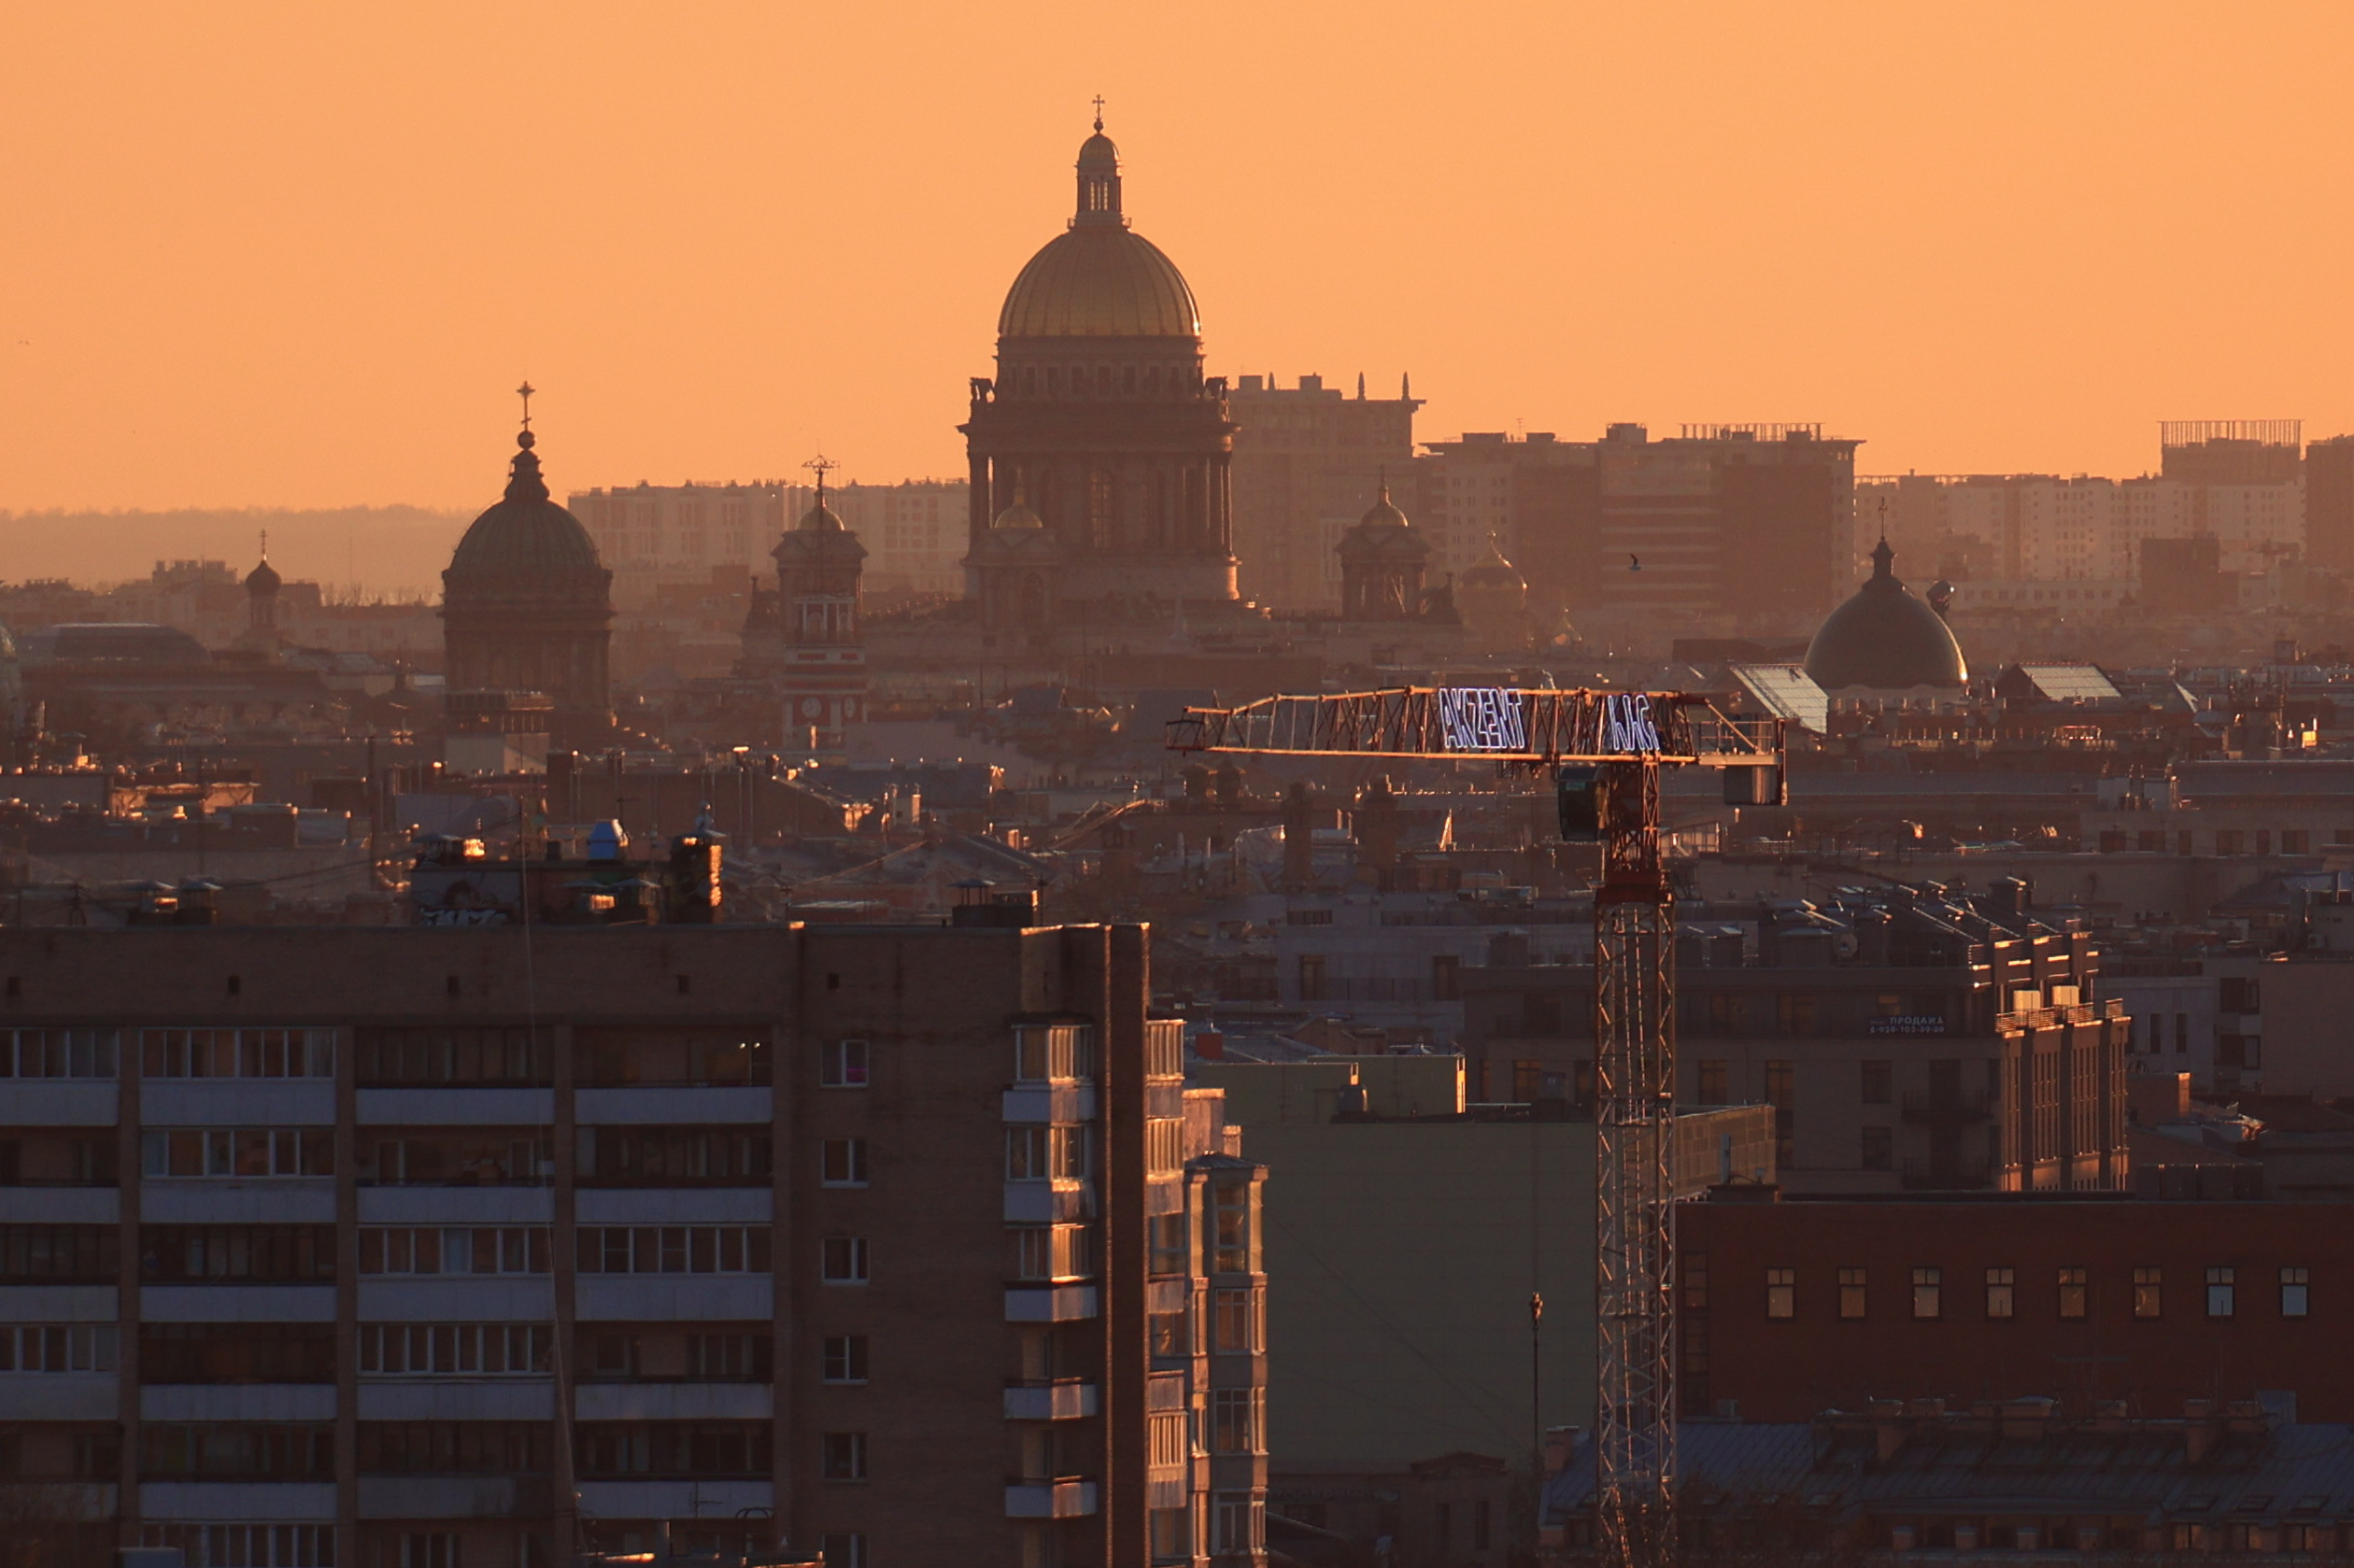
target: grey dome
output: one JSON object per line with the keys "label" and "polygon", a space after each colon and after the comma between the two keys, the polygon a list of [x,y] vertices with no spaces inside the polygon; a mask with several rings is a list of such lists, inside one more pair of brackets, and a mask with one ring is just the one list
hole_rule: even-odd
{"label": "grey dome", "polygon": [[564,597],[568,588],[587,598],[603,599],[609,579],[588,530],[564,507],[553,501],[541,473],[531,431],[520,433],[511,476],[503,500],[481,514],[461,539],[443,577],[448,591],[497,590],[527,584],[539,597]]}
{"label": "grey dome", "polygon": [[1963,650],[1944,618],[1927,604],[1913,597],[1892,571],[1893,553],[1884,538],[1873,552],[1874,574],[1823,621],[1811,642],[1804,661],[1807,673],[1824,690],[1859,686],[1887,689],[1919,686],[1959,687],[1967,683],[1968,671]]}

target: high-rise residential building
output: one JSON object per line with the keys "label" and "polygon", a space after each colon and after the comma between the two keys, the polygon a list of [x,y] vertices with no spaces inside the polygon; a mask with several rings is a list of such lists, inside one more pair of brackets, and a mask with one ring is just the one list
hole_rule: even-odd
{"label": "high-rise residential building", "polygon": [[1297,387],[1280,387],[1273,375],[1241,374],[1227,401],[1235,426],[1232,480],[1239,589],[1243,597],[1277,610],[1324,610],[1340,600],[1340,585],[1335,548],[1341,534],[1360,518],[1385,480],[1405,493],[1415,460],[1411,420],[1420,404],[1403,381],[1397,398],[1368,398],[1360,374],[1354,399],[1312,374],[1299,376]]}
{"label": "high-rise residential building", "polygon": [[2354,569],[2354,436],[2341,435],[2313,442],[2304,449],[2305,559],[2311,565],[2340,571]]}
{"label": "high-rise residential building", "polygon": [[949,1560],[992,1564],[1260,1563],[1264,1476],[1259,1184],[1211,1093],[1184,1087],[1180,1024],[1147,1017],[1147,933],[1138,926],[1023,927],[1022,910],[989,905],[951,928],[736,925],[147,929],[0,934],[7,1018],[0,1035],[0,1472],[56,1504],[21,1526],[74,1538],[72,1561],[100,1561],[117,1545],[178,1546],[199,1568],[560,1564],[579,1541],[617,1550],[785,1540],[842,1568]]}
{"label": "high-rise residential building", "polygon": [[[603,487],[571,494],[568,506],[588,529],[615,574],[617,595],[626,605],[646,604],[662,585],[707,585],[716,572],[755,577],[768,571],[769,553],[789,525],[815,504],[813,486],[779,480]],[[925,479],[888,484],[829,484],[827,501],[870,552],[865,587],[870,594],[952,594],[961,590],[966,487],[963,482]]]}
{"label": "high-rise residential building", "polygon": [[1640,424],[1614,424],[1597,443],[1566,443],[1550,432],[1472,432],[1454,442],[1426,443],[1417,521],[1439,544],[1433,570],[1461,573],[1481,560],[1493,535],[1527,580],[1532,615],[1595,610],[1680,618],[1785,620],[1817,614],[1846,591],[1855,572],[1851,537],[1855,441],[1824,438],[1816,425],[1686,425],[1679,437],[1654,441]]}

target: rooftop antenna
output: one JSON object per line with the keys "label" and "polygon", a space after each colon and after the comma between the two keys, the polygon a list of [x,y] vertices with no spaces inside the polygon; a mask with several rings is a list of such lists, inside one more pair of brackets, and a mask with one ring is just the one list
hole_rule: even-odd
{"label": "rooftop antenna", "polygon": [[517,390],[522,403],[522,429],[529,431],[531,423],[530,401],[535,390],[526,379]]}
{"label": "rooftop antenna", "polygon": [[1101,134],[1104,128],[1103,114],[1105,100],[1102,95],[1097,94],[1092,101],[1095,111],[1093,128],[1097,134]]}

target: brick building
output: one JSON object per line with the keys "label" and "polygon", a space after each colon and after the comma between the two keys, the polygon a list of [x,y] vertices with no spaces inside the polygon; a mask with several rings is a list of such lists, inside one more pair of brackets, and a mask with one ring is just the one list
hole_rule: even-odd
{"label": "brick building", "polygon": [[1940,1397],[1959,1408],[1973,1401],[2049,1395],[2081,1416],[2097,1401],[2121,1401],[2133,1416],[2177,1416],[2188,1400],[2232,1401],[2287,1394],[2303,1419],[2335,1422],[2354,1415],[2354,1368],[2334,1348],[2354,1317],[2354,1276],[2342,1245],[2354,1208],[2345,1203],[2163,1202],[2121,1198],[2017,1198],[1695,1203],[1680,1211],[1681,1334],[1686,1409],[1765,1421],[1804,1420],[1825,1409],[1863,1410],[1871,1399]]}
{"label": "brick building", "polygon": [[1214,1096],[1183,1088],[1178,1025],[1146,1019],[1147,937],[1140,926],[929,928],[703,925],[448,930],[193,928],[0,934],[0,1477],[78,1524],[91,1557],[115,1543],[182,1546],[191,1564],[472,1568],[565,1561],[575,1539],[612,1548],[781,1537],[844,1568],[945,1560],[1005,1564],[1258,1561],[1264,1477],[1256,1168],[1240,1159]]}
{"label": "brick building", "polygon": [[[1819,902],[1695,906],[1682,914],[1677,985],[1679,1099],[1690,1105],[1771,1104],[1777,1110],[1783,1185],[1803,1192],[2115,1189],[2128,1184],[2124,1148],[2130,1022],[2118,1003],[2096,999],[2097,958],[2087,932],[2040,924],[2022,910],[2023,885],[2012,881],[1978,900],[1931,886],[1842,891]],[[1497,963],[1457,974],[1476,1099],[1533,1100],[1552,1075],[1573,1104],[1591,1102],[1594,985],[1590,965]]]}

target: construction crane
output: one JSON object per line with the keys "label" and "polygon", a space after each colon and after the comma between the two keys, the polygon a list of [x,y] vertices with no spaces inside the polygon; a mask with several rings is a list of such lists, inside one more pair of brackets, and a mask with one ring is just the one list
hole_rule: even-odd
{"label": "construction crane", "polygon": [[1597,1392],[1596,1547],[1608,1568],[1667,1568],[1677,1558],[1674,1250],[1674,901],[1661,846],[1661,771],[1671,766],[1723,770],[1727,803],[1777,806],[1785,800],[1784,721],[1731,716],[1709,697],[1680,693],[1481,687],[1403,687],[1358,693],[1269,697],[1234,709],[1190,708],[1170,725],[1169,746],[1183,752],[1488,761],[1553,775],[1563,838],[1603,846],[1595,912]]}

